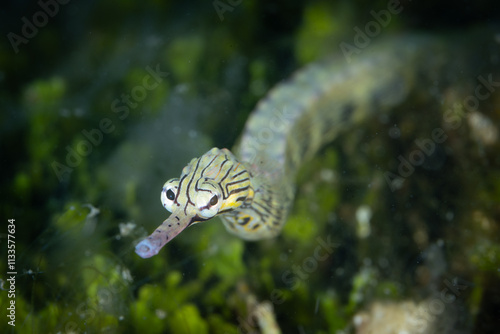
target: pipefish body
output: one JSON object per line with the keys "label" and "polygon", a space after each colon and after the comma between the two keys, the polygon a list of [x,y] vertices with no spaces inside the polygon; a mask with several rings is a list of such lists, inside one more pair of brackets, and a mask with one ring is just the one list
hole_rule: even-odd
{"label": "pipefish body", "polygon": [[431,89],[438,82],[441,89],[455,82],[479,74],[476,61],[488,62],[487,58],[471,45],[480,45],[494,36],[488,32],[481,31],[453,38],[412,35],[389,38],[365,49],[349,64],[342,58],[311,64],[287,81],[277,85],[267,96],[258,103],[247,122],[234,154],[227,149],[213,148],[199,158],[195,158],[183,169],[179,178],[171,179],[164,184],[161,196],[162,205],[172,213],[152,234],[137,244],[136,253],[145,259],[157,254],[162,247],[189,226],[207,221],[216,216],[221,217],[228,231],[246,240],[258,240],[277,236],[285,223],[294,199],[295,180],[298,169],[318,152],[321,146],[333,140],[343,131],[355,128],[356,124],[367,121],[392,110],[401,105],[411,97],[416,95],[429,96]]}

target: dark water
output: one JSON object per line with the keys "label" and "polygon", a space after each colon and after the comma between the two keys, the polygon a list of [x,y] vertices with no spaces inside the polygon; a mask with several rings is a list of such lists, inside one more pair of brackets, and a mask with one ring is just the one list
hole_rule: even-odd
{"label": "dark water", "polygon": [[[389,35],[422,32],[432,35],[465,32],[488,25],[492,49],[500,42],[497,3],[369,2],[292,2],[200,1],[191,4],[155,1],[129,2],[59,1],[14,1],[0,6],[2,34],[0,45],[1,194],[0,329],[1,333],[280,333],[320,333],[496,333],[500,307],[499,170],[498,122],[500,118],[500,54],[479,49],[477,63],[486,65],[467,82],[437,90],[438,84],[386,116],[354,126],[326,148],[301,171],[294,208],[280,237],[250,244],[228,234],[218,220],[189,228],[151,259],[138,258],[133,247],[169,215],[160,204],[160,189],[166,180],[177,176],[188,162],[214,146],[232,148],[255,104],[275,85],[309,62],[339,53],[347,62]],[[261,313],[258,306],[271,306],[272,311]],[[457,73],[472,71],[466,63]],[[428,104],[427,95],[440,103]]]}

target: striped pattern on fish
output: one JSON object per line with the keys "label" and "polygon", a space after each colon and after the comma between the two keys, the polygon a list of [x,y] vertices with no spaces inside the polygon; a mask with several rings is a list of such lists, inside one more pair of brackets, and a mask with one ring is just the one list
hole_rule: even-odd
{"label": "striped pattern on fish", "polygon": [[280,233],[293,203],[297,170],[304,164],[326,143],[332,141],[340,132],[355,128],[356,124],[388,112],[404,103],[412,93],[429,96],[429,90],[439,78],[441,87],[446,85],[446,77],[450,70],[469,60],[466,48],[458,49],[454,43],[446,42],[442,39],[419,36],[405,36],[387,40],[364,50],[362,54],[348,65],[340,58],[310,65],[289,80],[278,85],[259,103],[247,122],[243,133],[235,149],[238,159],[228,150],[213,148],[199,158],[193,159],[183,170],[180,178],[167,181],[162,190],[161,199],[164,207],[172,213],[150,236],[140,242],[136,247],[137,254],[145,258],[155,255],[168,242],[188,226],[220,216],[228,231],[246,240],[257,240],[274,237]]}

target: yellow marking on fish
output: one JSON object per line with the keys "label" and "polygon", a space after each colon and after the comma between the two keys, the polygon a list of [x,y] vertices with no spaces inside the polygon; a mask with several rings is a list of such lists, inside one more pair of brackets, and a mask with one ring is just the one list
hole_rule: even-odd
{"label": "yellow marking on fish", "polygon": [[241,160],[237,160],[229,150],[214,148],[198,158],[192,159],[182,171],[180,178],[166,181],[161,194],[161,200],[164,207],[172,213],[152,234],[137,245],[136,252],[143,257],[155,255],[165,244],[190,225],[206,221],[216,216],[221,217],[228,231],[246,240],[256,240],[273,237],[279,234],[285,222],[294,199],[295,179],[298,169],[312,157],[324,143],[332,141],[338,134],[375,115],[384,114],[405,102],[410,94],[427,93],[438,77],[449,78],[450,64],[434,54],[443,54],[443,40],[438,38],[403,37],[372,47],[348,65],[341,59],[319,64],[312,64],[285,83],[279,85],[270,92],[266,98],[260,101],[248,120],[236,151]]}

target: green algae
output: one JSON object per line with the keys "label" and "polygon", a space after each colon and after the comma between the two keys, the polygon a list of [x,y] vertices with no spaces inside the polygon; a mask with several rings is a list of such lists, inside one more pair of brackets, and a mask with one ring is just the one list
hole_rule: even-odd
{"label": "green algae", "polygon": [[353,279],[352,284],[352,289],[349,295],[349,301],[346,307],[347,313],[353,313],[360,305],[364,304],[365,301],[370,299],[368,295],[371,291],[373,286],[376,284],[377,276],[377,271],[370,267],[366,267],[360,269]]}
{"label": "green algae", "polygon": [[[159,78],[161,82],[150,74],[156,69],[156,66],[148,66],[144,67],[139,67],[130,69],[120,85],[124,93],[121,94],[128,95],[129,102],[125,102],[120,104],[116,104],[116,110],[122,110],[126,104],[129,107],[127,112],[121,112],[119,118],[123,121],[130,117],[133,119],[140,119],[141,115],[148,114],[152,117],[156,116],[160,113],[164,102],[169,96],[171,88],[169,82],[169,73],[164,77]],[[120,101],[125,101],[122,97]],[[162,68],[162,65],[157,68]]]}
{"label": "green algae", "polygon": [[321,295],[319,300],[321,311],[326,321],[328,330],[328,331],[324,333],[336,333],[340,330],[344,329],[347,324],[346,317],[343,310],[342,304],[337,295],[334,291],[328,290],[325,294]]}
{"label": "green algae", "polygon": [[27,132],[27,144],[29,156],[29,163],[21,173],[29,175],[30,187],[33,189],[39,189],[42,191],[51,191],[55,185],[54,180],[51,176],[53,171],[49,167],[51,162],[55,159],[59,143],[63,140],[65,133],[57,130],[62,127],[67,126],[68,122],[61,119],[60,115],[57,111],[61,108],[61,104],[64,98],[67,89],[65,81],[59,77],[55,77],[47,80],[37,80],[30,84],[25,90],[23,98],[23,103],[29,116],[29,123]]}
{"label": "green algae", "polygon": [[207,321],[209,326],[210,332],[216,333],[229,334],[238,334],[239,330],[237,326],[226,321],[225,318],[217,314],[212,314],[207,317]]}
{"label": "green algae", "polygon": [[496,275],[500,275],[499,269],[500,267],[500,243],[495,243],[490,240],[483,240],[476,244],[470,256],[470,260],[473,265],[477,266],[478,269],[485,272],[495,273]]}
{"label": "green algae", "polygon": [[32,187],[30,177],[28,173],[23,171],[19,171],[16,175],[13,182],[13,192],[20,198],[24,200],[22,201],[28,201],[29,195],[30,197],[31,185]]}
{"label": "green algae", "polygon": [[174,333],[187,333],[185,334],[194,333],[198,333],[203,334],[208,333],[208,325],[204,319],[200,315],[198,310],[195,305],[190,304],[186,304],[177,310],[172,316],[168,318],[168,322],[169,328]]}
{"label": "green algae", "polygon": [[[83,222],[87,219],[90,209],[85,207],[79,203],[75,202],[71,203],[67,203],[64,212],[59,215],[56,215],[54,221],[54,225],[59,229],[64,232],[74,230],[78,227],[81,227]],[[80,231],[75,232],[79,233]]]}
{"label": "green algae", "polygon": [[246,267],[242,261],[243,247],[243,242],[240,240],[234,239],[223,246],[219,248],[214,252],[212,253],[208,259],[200,259],[206,263],[204,264],[200,271],[200,278],[203,279],[214,275],[224,280],[228,280],[234,282],[234,280],[243,275],[246,271]]}
{"label": "green algae", "polygon": [[[144,181],[138,174],[157,175],[164,179],[178,176],[179,171],[149,166],[147,158],[156,155],[155,149],[172,151],[170,159],[181,159],[175,147],[183,146],[189,136],[183,132],[172,141],[159,143],[152,151],[142,144],[143,137],[126,138],[136,123],[165,113],[165,101],[186,84],[192,89],[186,98],[203,92],[198,85],[201,78],[214,86],[235,82],[226,78],[248,75],[248,85],[225,87],[222,93],[232,95],[231,102],[216,106],[199,128],[215,138],[199,144],[200,149],[209,144],[231,146],[233,142],[226,134],[233,129],[233,116],[242,124],[256,100],[275,83],[271,76],[282,79],[283,75],[267,53],[256,59],[258,41],[264,37],[254,32],[269,12],[261,13],[260,5],[246,2],[233,9],[211,32],[192,31],[174,36],[172,41],[157,49],[159,57],[147,65],[165,64],[172,75],[151,92],[138,108],[130,108],[130,119],[114,122],[116,129],[73,169],[69,183],[59,183],[50,164],[55,160],[65,163],[65,146],[76,148],[85,138],[81,130],[94,128],[102,117],[110,117],[112,100],[140,85],[146,73],[144,64],[116,57],[118,63],[131,61],[131,65],[115,83],[94,96],[79,95],[75,88],[82,89],[95,78],[94,72],[85,80],[67,75],[32,80],[24,86],[19,103],[26,112],[27,121],[24,132],[28,157],[12,175],[12,189],[23,205],[39,223],[33,227],[33,234],[50,226],[51,239],[29,246],[40,255],[36,259],[20,263],[24,270],[38,267],[39,274],[21,276],[16,301],[20,329],[30,333],[61,332],[123,332],[132,331],[154,333],[238,333],[239,320],[228,300],[238,280],[250,278],[250,287],[261,301],[271,299],[276,288],[283,298],[274,304],[283,332],[296,331],[299,326],[318,333],[335,333],[346,328],[352,315],[371,299],[397,299],[407,297],[396,281],[379,278],[380,272],[361,266],[353,271],[343,262],[342,249],[336,249],[302,280],[295,274],[296,284],[282,279],[293,266],[304,266],[306,259],[314,256],[318,237],[345,231],[334,235],[335,243],[351,232],[352,215],[362,202],[378,213],[372,219],[373,227],[390,222],[392,213],[380,213],[384,207],[390,207],[400,216],[417,206],[408,216],[430,224],[445,223],[418,213],[435,210],[421,205],[410,180],[402,193],[390,194],[380,185],[381,179],[371,179],[377,158],[377,147],[391,147],[396,157],[401,147],[380,140],[366,155],[356,151],[364,141],[358,137],[344,145],[327,148],[301,172],[294,208],[281,236],[274,240],[248,244],[228,234],[218,221],[192,228],[151,259],[140,259],[133,252],[133,245],[151,229],[150,215],[142,199],[146,192],[159,193],[161,182]],[[355,9],[344,5],[332,6],[321,1],[304,5],[303,20],[294,36],[278,47],[292,49],[299,64],[312,61],[338,47],[339,32],[351,27]],[[113,30],[94,30],[86,53],[80,56],[92,66],[99,66],[113,51],[109,48],[117,37],[131,40],[120,45],[118,53],[131,46],[146,54],[154,51],[141,49],[136,42],[151,35],[120,35],[122,16],[153,3],[156,11],[173,5],[149,0],[142,4],[124,3],[98,4],[102,17],[117,17],[99,25]],[[468,254],[455,268],[473,268],[478,272],[463,269],[460,273],[471,277],[475,285],[469,305],[477,313],[481,312],[481,304],[487,297],[483,285],[490,284],[483,276],[489,274],[498,275],[499,249],[495,228],[490,228],[480,237],[464,240]],[[468,206],[471,198],[485,204],[484,215],[492,226],[496,226],[494,206],[500,194],[496,173],[492,171],[482,176],[483,187],[468,187],[467,194],[457,193],[457,205]],[[375,262],[384,252],[375,227],[372,237],[354,239],[352,267],[369,257]],[[450,230],[445,239],[459,243],[454,236],[457,226],[476,236],[481,230],[475,220],[454,222],[446,225]],[[374,186],[365,191],[346,192],[352,185],[343,172],[347,164],[349,174],[360,180],[370,180]],[[124,154],[130,158],[111,165],[104,162],[125,143]],[[404,261],[413,253],[413,247],[403,247],[407,240],[393,242]],[[446,179],[449,185],[476,182],[480,175],[468,180],[456,173]],[[124,221],[136,224],[130,236],[119,236],[118,225]],[[417,123],[410,118],[402,131],[406,139],[412,140]],[[45,54],[54,44],[54,37],[41,35],[37,45],[46,46]],[[68,114],[66,108],[79,105],[86,112],[82,115]],[[89,217],[91,210],[85,203],[92,203],[102,211],[97,217]],[[228,63],[240,56],[240,70],[228,69]],[[47,201],[45,214],[38,213],[42,199]],[[140,162],[136,169],[126,169],[132,159]],[[10,60],[13,65],[26,58],[23,54]],[[466,155],[471,153],[454,145],[453,151]],[[120,179],[111,177],[117,170],[126,171]],[[167,213],[153,214],[159,223]],[[217,19],[217,14],[209,12],[207,21]],[[472,162],[486,159],[472,154]],[[245,306],[236,313],[246,317]],[[436,200],[450,201],[439,194]],[[0,332],[8,332],[3,322]],[[391,196],[402,198],[390,203]],[[28,226],[28,217],[21,224]],[[82,97],[89,104],[81,104]]]}
{"label": "green algae", "polygon": [[198,309],[188,301],[200,293],[202,286],[201,282],[192,281],[187,284],[182,284],[182,274],[177,271],[173,271],[168,274],[163,285],[145,285],[140,288],[137,301],[132,304],[130,312],[134,328],[138,331],[144,331],[154,333],[160,333],[168,328],[175,328],[177,333],[191,333],[200,331],[206,333],[208,324],[200,316]]}
{"label": "green algae", "polygon": [[337,50],[333,48],[338,45],[338,35],[349,22],[352,15],[352,7],[339,3],[334,6],[325,2],[316,2],[308,5],[304,10],[302,26],[297,35],[295,49],[296,56],[300,64],[306,64],[332,53]]}
{"label": "green algae", "polygon": [[383,281],[381,281],[376,284],[376,288],[374,292],[374,297],[379,300],[385,300],[383,299],[394,300],[398,300],[402,295],[402,293],[400,285],[395,282],[387,280]]}
{"label": "green algae", "polygon": [[131,307],[130,315],[135,331],[146,331],[150,333],[160,333],[166,329],[165,322],[162,317],[158,317],[155,312],[156,305],[162,305],[160,301],[156,301],[155,297],[159,297],[163,299],[162,295],[162,291],[161,287],[145,286],[140,289],[138,299]]}
{"label": "green algae", "polygon": [[199,68],[205,46],[204,45],[204,41],[202,37],[198,35],[192,35],[190,36],[180,36],[174,39],[168,48],[165,53],[165,58],[175,78],[180,82],[192,82],[197,76],[197,72]]}
{"label": "green algae", "polygon": [[340,198],[340,194],[335,181],[335,175],[333,171],[338,167],[338,157],[336,151],[332,149],[328,149],[322,154],[314,159],[301,170],[298,177],[299,191],[292,212],[283,230],[283,234],[287,237],[292,239],[300,244],[310,244],[310,240],[315,239],[319,232],[326,223],[332,211],[338,203]]}
{"label": "green algae", "polygon": [[287,225],[284,227],[283,232],[285,237],[298,242],[304,243],[312,239],[317,234],[318,230],[315,219],[314,221],[309,214],[293,214],[287,221]]}

